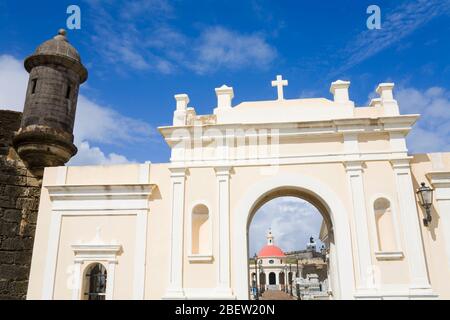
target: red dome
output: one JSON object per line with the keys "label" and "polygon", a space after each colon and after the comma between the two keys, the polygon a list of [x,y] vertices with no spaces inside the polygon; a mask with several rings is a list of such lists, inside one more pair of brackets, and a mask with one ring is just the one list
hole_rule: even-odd
{"label": "red dome", "polygon": [[285,257],[285,255],[282,250],[278,247],[274,245],[266,245],[259,251],[258,256],[259,257]]}

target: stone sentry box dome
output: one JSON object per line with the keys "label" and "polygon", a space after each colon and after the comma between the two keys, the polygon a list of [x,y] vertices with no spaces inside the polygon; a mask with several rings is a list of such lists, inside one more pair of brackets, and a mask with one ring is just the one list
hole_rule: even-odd
{"label": "stone sentry box dome", "polygon": [[24,66],[29,73],[29,79],[21,126],[14,139],[14,147],[31,172],[38,178],[42,177],[44,168],[48,166],[62,166],[77,153],[77,149],[73,143],[73,131],[79,88],[80,84],[86,81],[88,76],[87,70],[82,64],[79,53],[68,41],[65,29],[60,29],[56,36],[40,45],[33,54],[25,59]]}

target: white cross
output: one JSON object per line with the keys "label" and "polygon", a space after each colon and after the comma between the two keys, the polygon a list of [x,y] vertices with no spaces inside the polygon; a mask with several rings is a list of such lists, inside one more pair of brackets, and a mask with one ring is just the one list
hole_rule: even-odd
{"label": "white cross", "polygon": [[277,87],[278,99],[279,100],[284,100],[283,86],[287,86],[288,85],[288,81],[287,80],[283,80],[281,75],[277,75],[276,78],[276,80],[272,81],[272,87]]}

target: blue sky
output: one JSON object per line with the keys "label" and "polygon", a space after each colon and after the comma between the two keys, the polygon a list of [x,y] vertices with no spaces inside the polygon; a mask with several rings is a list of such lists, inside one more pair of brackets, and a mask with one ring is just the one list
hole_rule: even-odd
{"label": "blue sky", "polygon": [[[210,114],[216,103],[214,88],[226,84],[234,88],[235,96],[234,102],[275,99],[277,91],[269,85],[278,73],[290,81],[285,91],[285,98],[331,97],[329,90],[330,82],[340,79],[351,80],[350,96],[357,106],[366,106],[379,82],[396,82],[394,92],[403,113],[421,113],[422,117],[408,138],[410,152],[450,151],[450,0],[382,1],[349,0],[333,1],[199,1],[138,0],[26,1],[0,0],[0,109],[22,110],[28,76],[22,62],[39,44],[55,35],[58,29],[66,26],[66,9],[71,3],[81,7],[81,30],[68,30],[68,39],[79,51],[89,72],[89,80],[82,86],[78,106],[75,137],[79,152],[70,164],[110,164],[132,162],[168,162],[170,151],[156,130],[158,126],[171,124],[175,103],[174,94],[187,93],[198,114]],[[277,236],[285,250],[293,249],[288,239],[293,237],[302,248],[313,229],[318,231],[321,218],[310,219],[306,227],[298,216],[304,212],[305,204],[283,199],[268,204],[256,216],[251,247],[255,252],[269,226],[275,229],[280,220],[302,232],[292,232],[291,228],[279,228]],[[366,8],[374,3],[381,8],[381,30],[368,30]],[[297,212],[281,220],[284,205]]]}
{"label": "blue sky", "polygon": [[[77,143],[82,151],[74,163],[167,162],[170,152],[155,129],[157,126],[171,124],[175,93],[188,93],[198,113],[211,113],[216,101],[214,88],[224,84],[235,87],[235,102],[275,98],[275,90],[269,84],[276,74],[281,74],[290,81],[285,91],[285,98],[329,96],[329,83],[339,78],[351,81],[350,96],[359,105],[365,105],[379,82],[394,81],[403,112],[419,112],[428,117],[419,123],[417,134],[410,139],[410,149],[414,152],[448,150],[448,117],[441,118],[442,110],[449,106],[449,87],[450,87],[450,1],[166,1],[166,0],[138,0],[138,1],[90,0],[90,1],[54,1],[27,2],[26,5],[17,1],[0,1],[0,56],[3,62],[3,96],[6,96],[14,89],[19,93],[15,98],[2,96],[0,87],[0,108],[20,109],[25,88],[7,88],[22,85],[27,74],[16,75],[20,70],[10,70],[14,58],[19,64],[37,45],[55,34],[57,29],[65,26],[67,6],[74,3],[81,7],[81,30],[68,31],[70,41],[78,49],[90,73],[88,82],[84,85],[77,119]],[[381,8],[381,30],[367,30],[366,21],[369,15],[365,11],[370,4],[377,4]],[[11,83],[11,76],[17,76],[21,84]],[[433,139],[436,143],[430,147],[428,142]],[[433,110],[427,111],[430,105],[436,106]]]}
{"label": "blue sky", "polygon": [[305,249],[311,235],[315,239],[317,250],[320,250],[322,243],[319,239],[320,227],[323,220],[322,216],[318,210],[311,204],[301,199],[293,197],[278,197],[264,204],[256,213],[251,223],[249,230],[250,246],[248,255],[252,256],[260,250],[263,246],[267,244],[267,233],[270,228],[274,237],[274,244],[279,247],[285,252]]}

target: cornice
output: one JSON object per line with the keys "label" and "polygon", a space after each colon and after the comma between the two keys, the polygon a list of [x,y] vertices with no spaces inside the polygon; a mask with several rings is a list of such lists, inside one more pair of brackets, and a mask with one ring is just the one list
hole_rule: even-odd
{"label": "cornice", "polygon": [[157,186],[153,184],[124,184],[122,185],[57,185],[44,187],[48,190],[50,199],[52,203],[52,210],[56,211],[85,210],[123,210],[132,209],[137,210],[141,209],[144,210],[148,209],[148,203],[153,191]]}
{"label": "cornice", "polygon": [[101,198],[108,197],[109,199],[113,198],[134,197],[143,197],[150,196],[156,185],[152,184],[122,184],[120,185],[63,185],[45,186],[49,193],[51,199],[82,198]]}
{"label": "cornice", "polygon": [[[380,132],[400,132],[406,135],[418,119],[419,115],[404,115],[387,117],[367,118],[354,118],[299,122],[269,123],[206,124],[202,125],[180,126],[164,126],[157,128],[169,145],[183,141],[194,141],[201,140],[205,142],[214,138],[219,134],[222,139],[226,133],[227,138],[236,137],[242,137],[242,133],[247,137],[258,136],[261,134],[256,130],[278,130],[277,136],[281,138],[312,135],[332,135],[348,133],[361,133],[365,132],[369,133]],[[202,130],[201,134],[194,134],[194,130]],[[226,130],[236,130],[237,134],[230,132],[226,132]],[[270,131],[262,133],[266,136],[270,135]],[[174,137],[170,136],[178,131],[179,134]],[[220,134],[224,131],[224,135]]]}
{"label": "cornice", "polygon": [[450,188],[450,172],[448,171],[445,172],[441,171],[439,172],[430,172],[426,174],[426,176],[434,188]]}

